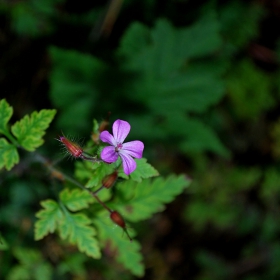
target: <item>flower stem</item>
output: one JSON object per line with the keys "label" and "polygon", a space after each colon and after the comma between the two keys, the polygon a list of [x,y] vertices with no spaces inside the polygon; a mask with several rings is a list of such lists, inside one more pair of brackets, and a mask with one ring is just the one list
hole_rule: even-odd
{"label": "flower stem", "polygon": [[84,152],[80,155],[80,157],[81,159],[93,162],[102,162],[102,160],[96,158],[96,156],[93,156]]}
{"label": "flower stem", "polygon": [[40,155],[37,154],[37,156],[38,160],[44,164],[52,173],[61,174],[61,179],[67,180],[67,181],[72,183],[82,189],[90,193],[97,201],[100,205],[110,213],[113,211],[102,201],[100,199],[97,195],[97,193],[104,187],[102,186],[94,192],[88,189],[82,184],[73,178],[56,169],[50,162]]}

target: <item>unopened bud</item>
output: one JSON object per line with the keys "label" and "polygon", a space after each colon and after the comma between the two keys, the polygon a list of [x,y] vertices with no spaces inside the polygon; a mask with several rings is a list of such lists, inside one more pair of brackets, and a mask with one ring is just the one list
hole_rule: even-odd
{"label": "unopened bud", "polygon": [[114,172],[108,175],[102,180],[102,184],[105,188],[109,189],[110,188],[114,185],[116,181],[118,176],[118,172],[116,171],[114,171]]}
{"label": "unopened bud", "polygon": [[97,133],[93,133],[91,134],[91,138],[95,144],[99,144],[99,137],[100,133],[98,131]]}
{"label": "unopened bud", "polygon": [[107,120],[104,120],[100,123],[99,130],[100,133],[108,129],[109,123]]}
{"label": "unopened bud", "polygon": [[124,220],[122,216],[116,211],[112,211],[110,215],[111,220],[116,224],[122,228],[131,242],[132,242],[132,240],[129,234]]}
{"label": "unopened bud", "polygon": [[116,211],[112,211],[110,215],[111,220],[116,224],[121,227],[124,228],[125,228],[125,222],[121,215]]}
{"label": "unopened bud", "polygon": [[63,136],[61,136],[60,135],[59,140],[65,147],[70,155],[76,158],[78,158],[82,155],[83,151],[82,147],[78,144],[70,140]]}

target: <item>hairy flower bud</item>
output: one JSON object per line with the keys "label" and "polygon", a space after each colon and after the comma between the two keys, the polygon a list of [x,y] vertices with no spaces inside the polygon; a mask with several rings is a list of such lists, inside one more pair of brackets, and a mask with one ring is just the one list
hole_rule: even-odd
{"label": "hairy flower bud", "polygon": [[105,188],[109,189],[110,188],[114,185],[116,181],[118,176],[118,172],[116,171],[114,171],[114,172],[108,175],[102,180],[102,184]]}
{"label": "hairy flower bud", "polygon": [[78,158],[83,154],[83,150],[81,146],[78,144],[74,142],[63,136],[60,136],[59,139],[59,141],[63,144],[67,151],[70,155],[76,158]]}

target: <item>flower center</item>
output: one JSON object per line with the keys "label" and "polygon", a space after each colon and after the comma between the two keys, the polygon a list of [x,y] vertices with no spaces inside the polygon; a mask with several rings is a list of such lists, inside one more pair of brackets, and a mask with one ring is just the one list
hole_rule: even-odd
{"label": "flower center", "polygon": [[122,149],[122,143],[118,143],[116,147],[115,148],[116,153],[117,152]]}

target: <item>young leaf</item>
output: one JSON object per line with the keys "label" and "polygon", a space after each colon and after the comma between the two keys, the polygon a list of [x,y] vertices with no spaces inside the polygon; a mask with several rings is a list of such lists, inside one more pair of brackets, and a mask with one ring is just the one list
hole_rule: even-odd
{"label": "young leaf", "polygon": [[[100,239],[103,241],[103,246],[110,245],[110,251],[116,252],[115,259],[120,263],[129,270],[135,275],[139,277],[143,276],[144,272],[144,267],[142,263],[143,258],[140,252],[141,247],[139,243],[135,239],[131,242],[123,236],[123,230],[119,227],[111,226],[103,222],[108,215],[108,213],[103,212],[98,215],[98,217],[94,222],[98,229]],[[130,233],[132,236],[131,231],[130,229]]]}
{"label": "young leaf", "polygon": [[37,212],[36,216],[39,220],[35,223],[35,240],[39,240],[49,233],[53,233],[57,227],[59,222],[63,219],[63,214],[59,206],[56,201],[50,200],[46,200],[41,202],[41,204],[44,209]]}
{"label": "young leaf", "polygon": [[150,180],[145,180],[140,183],[137,183],[130,180],[121,183],[117,185],[118,190],[122,193],[122,195],[126,201],[122,201],[117,203],[112,204],[112,208],[118,210],[126,219],[134,222],[146,219],[150,217],[155,213],[163,210],[164,204],[169,202],[173,200],[175,196],[181,193],[190,184],[190,180],[186,180],[188,179],[183,175],[178,176],[172,175],[165,179],[163,178],[157,178],[152,181]]}
{"label": "young leaf", "polygon": [[64,239],[68,238],[71,243],[76,244],[79,250],[89,256],[97,259],[101,257],[100,248],[99,250],[98,242],[95,237],[96,233],[95,229],[90,225],[91,221],[86,215],[80,213],[78,214],[72,214],[67,211],[64,211],[65,215],[64,219],[62,220],[59,226],[60,238]]}
{"label": "young leaf", "polygon": [[[130,178],[135,181],[140,182],[142,182],[143,179],[145,179],[159,175],[158,171],[151,165],[148,162],[147,164],[147,159],[143,158],[139,159],[135,159],[137,166],[136,170],[130,174]],[[122,170],[120,173],[119,171],[119,176],[123,178],[127,179],[128,177]]]}
{"label": "young leaf", "polygon": [[0,169],[4,167],[6,167],[7,170],[10,170],[13,166],[19,162],[19,156],[16,147],[8,142],[7,141],[6,139],[2,138],[0,138]]}
{"label": "young leaf", "polygon": [[36,111],[31,114],[31,116],[26,115],[24,118],[14,124],[11,129],[13,134],[18,138],[18,141],[22,147],[29,151],[34,151],[38,147],[44,143],[42,137],[45,133],[45,131],[54,117],[57,110],[51,110],[43,109],[37,113]]}
{"label": "young leaf", "polygon": [[7,125],[13,113],[13,108],[10,106],[9,105],[5,99],[2,99],[0,102],[0,133],[5,133],[3,132],[7,131]]}
{"label": "young leaf", "polygon": [[74,211],[78,211],[80,210],[88,207],[88,205],[94,201],[93,197],[86,191],[85,191],[78,189],[68,190],[70,189],[64,189],[60,194],[60,198],[64,205],[65,204],[69,210]]}

